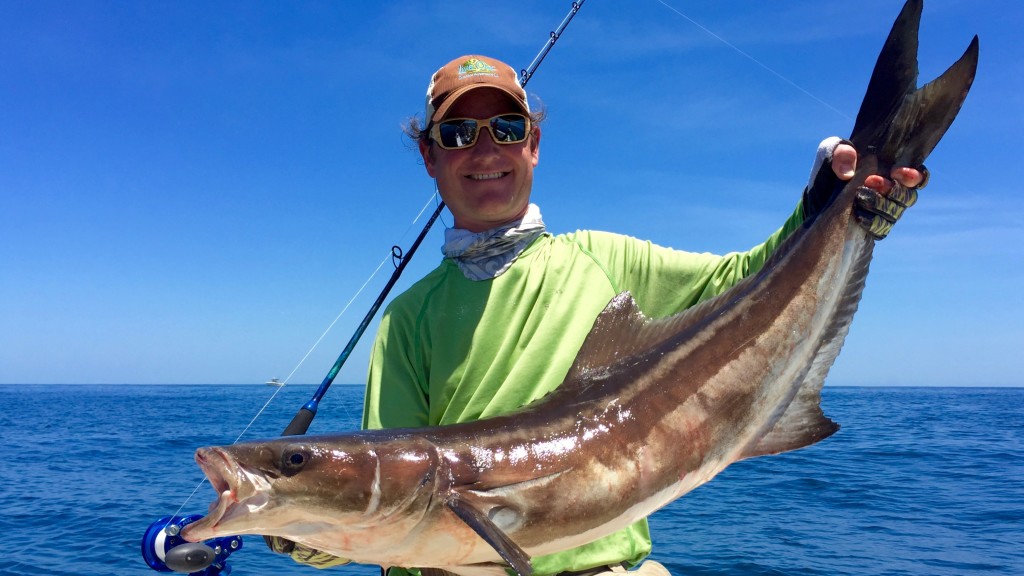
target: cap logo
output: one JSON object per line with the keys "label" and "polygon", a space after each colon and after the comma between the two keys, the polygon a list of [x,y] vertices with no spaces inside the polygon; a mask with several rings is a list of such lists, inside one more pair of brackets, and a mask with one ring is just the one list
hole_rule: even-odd
{"label": "cap logo", "polygon": [[476,58],[471,58],[460,65],[458,72],[458,79],[462,80],[468,77],[479,76],[487,76],[498,77],[497,69],[493,66],[486,63]]}

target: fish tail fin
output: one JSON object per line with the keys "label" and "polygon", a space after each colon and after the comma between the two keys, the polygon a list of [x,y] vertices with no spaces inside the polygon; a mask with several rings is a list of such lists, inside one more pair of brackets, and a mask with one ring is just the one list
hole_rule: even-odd
{"label": "fish tail fin", "polygon": [[872,154],[878,158],[878,171],[886,174],[893,165],[920,167],[956,117],[971,87],[977,68],[979,41],[976,35],[961,58],[941,75],[921,88],[916,86],[919,71],[917,62],[918,36],[923,0],[908,0],[893,26],[877,61],[850,139],[860,155]]}

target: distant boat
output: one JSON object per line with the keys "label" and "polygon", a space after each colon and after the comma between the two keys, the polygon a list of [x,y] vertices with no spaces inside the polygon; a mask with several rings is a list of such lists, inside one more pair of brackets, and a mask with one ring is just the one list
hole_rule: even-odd
{"label": "distant boat", "polygon": [[272,378],[272,379],[264,383],[269,386],[280,387],[284,386],[284,383],[277,378]]}

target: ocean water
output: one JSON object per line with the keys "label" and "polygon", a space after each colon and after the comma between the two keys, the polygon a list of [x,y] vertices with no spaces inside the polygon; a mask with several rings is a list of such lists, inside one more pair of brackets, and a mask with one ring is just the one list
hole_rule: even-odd
{"label": "ocean water", "polygon": [[[833,438],[797,452],[740,462],[650,518],[656,547],[652,557],[667,565],[675,576],[722,574],[750,575],[1024,574],[1024,388],[825,388],[824,411],[844,426]],[[196,446],[233,443],[276,390],[265,386],[0,386],[0,575],[155,575],[142,561],[139,542],[151,521],[173,513],[204,513],[214,494],[191,458]],[[322,573],[268,552],[259,537],[248,537],[230,560],[234,575],[379,574],[375,566],[353,565]],[[355,386],[335,386],[326,397],[309,433],[355,429],[360,415],[362,390]],[[282,389],[241,438],[245,440],[278,435],[315,389],[290,385]]]}

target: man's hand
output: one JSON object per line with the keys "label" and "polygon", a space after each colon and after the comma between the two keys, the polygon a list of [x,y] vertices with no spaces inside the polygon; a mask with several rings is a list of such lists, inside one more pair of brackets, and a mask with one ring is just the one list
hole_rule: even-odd
{"label": "man's hand", "polygon": [[[879,192],[887,195],[894,181],[907,188],[922,189],[926,183],[924,173],[915,168],[905,167],[897,167],[892,170],[888,179],[876,175],[870,177],[866,180],[865,185],[874,189]],[[832,154],[832,170],[840,180],[850,180],[853,176],[856,169],[857,153],[853,147],[840,141],[836,146]]]}
{"label": "man's hand", "polygon": [[[878,240],[888,235],[896,221],[900,218],[905,210],[917,201],[917,192],[927,184],[928,172],[924,167],[895,167],[887,177],[880,175],[868,175],[856,198],[855,215],[859,223]],[[821,143],[808,186],[805,190],[803,200],[805,218],[814,217],[824,208],[841,182],[850,180],[856,171],[857,151],[847,142],[833,136]],[[827,162],[832,170],[822,169]]]}
{"label": "man's hand", "polygon": [[310,565],[320,569],[347,564],[351,561],[337,557],[308,547],[277,536],[263,536],[268,547],[273,551],[277,553],[289,555],[295,562]]}

